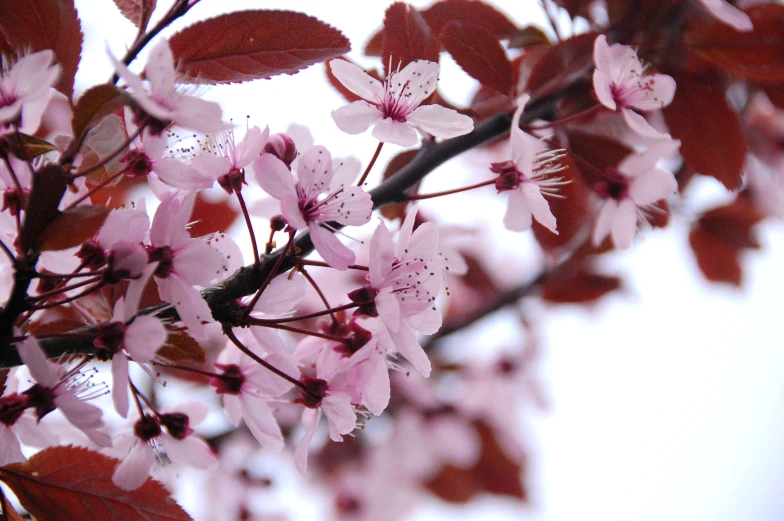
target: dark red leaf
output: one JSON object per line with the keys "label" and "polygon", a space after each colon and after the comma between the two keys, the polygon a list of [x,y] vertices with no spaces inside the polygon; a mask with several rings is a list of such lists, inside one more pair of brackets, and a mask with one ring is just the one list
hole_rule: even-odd
{"label": "dark red leaf", "polygon": [[621,281],[619,277],[602,275],[594,272],[583,265],[575,270],[560,270],[541,283],[541,299],[554,303],[586,303],[595,301],[606,294],[621,288]]}
{"label": "dark red leaf", "polygon": [[523,48],[541,45],[550,45],[550,40],[544,31],[538,27],[531,25],[529,25],[515,33],[510,39],[508,46],[510,48]]}
{"label": "dark red leaf", "polygon": [[567,169],[558,173],[568,184],[559,187],[559,198],[548,198],[551,211],[556,218],[558,234],[557,235],[534,220],[533,229],[534,235],[543,248],[552,252],[557,249],[570,244],[592,221],[590,201],[590,190],[586,185],[583,177],[579,173],[579,169],[571,156],[562,157],[561,162]]}
{"label": "dark red leaf", "polygon": [[196,199],[191,217],[191,221],[195,223],[190,228],[191,235],[197,237],[209,234],[215,232],[225,232],[234,222],[240,214],[231,206],[229,197],[221,194],[217,200],[210,200],[204,197],[203,193],[199,193]]}
{"label": "dark red leaf", "polygon": [[592,32],[578,35],[563,41],[548,48],[544,55],[534,65],[527,83],[525,90],[535,97],[547,95],[556,91],[586,74],[593,65],[593,43],[596,37],[596,33]]}
{"label": "dark red leaf", "polygon": [[110,212],[110,208],[103,206],[84,205],[64,211],[51,221],[39,238],[39,251],[62,250],[77,246],[90,239],[97,233]]}
{"label": "dark red leaf", "polygon": [[505,95],[511,95],[514,82],[512,67],[504,49],[488,30],[479,25],[470,22],[458,21],[452,21],[444,25],[439,35],[439,39],[444,47],[452,56],[458,64],[465,72],[485,86],[492,88]]}
{"label": "dark red leaf", "polygon": [[230,13],[190,25],[169,39],[175,59],[184,73],[195,83],[234,83],[258,79],[264,79],[281,74],[293,74],[309,66],[346,53],[350,50],[350,43],[340,31],[325,23],[302,13],[287,11],[256,10]]}
{"label": "dark red leaf", "polygon": [[487,3],[476,0],[441,0],[422,12],[423,16],[435,34],[439,34],[445,25],[452,21],[459,21],[470,22],[482,26],[491,33],[497,39],[508,39],[517,33],[517,26],[502,13]]}
{"label": "dark red leaf", "polygon": [[692,228],[689,237],[690,244],[696,256],[699,268],[708,280],[715,282],[723,282],[738,286],[742,284],[742,272],[739,257],[743,249],[758,249],[759,244],[752,232],[752,227],[762,220],[762,216],[756,208],[752,199],[747,193],[742,192],[731,204],[710,210],[702,215]]}
{"label": "dark red leaf", "polygon": [[742,78],[774,84],[784,82],[784,5],[773,4],[755,6],[745,10],[753,22],[754,30],[747,32],[738,32],[730,26],[717,20],[707,26],[700,26],[694,31],[687,33],[685,37],[686,45],[701,56],[732,74]]}
{"label": "dark red leaf", "polygon": [[592,0],[553,0],[556,4],[560,6],[566,10],[572,18],[585,15],[588,7],[592,3]]}
{"label": "dark red leaf", "polygon": [[476,494],[484,492],[493,494],[509,496],[526,502],[528,495],[523,485],[522,476],[524,461],[513,461],[504,451],[499,444],[493,430],[487,425],[480,421],[472,423],[481,437],[482,451],[479,461],[472,468],[458,468],[446,464],[435,477],[425,484],[426,488],[443,500],[454,503],[465,503],[471,500]]}
{"label": "dark red leaf", "polygon": [[[352,102],[362,99],[358,96],[349,90],[336,78],[332,72],[328,61],[325,67],[327,78],[330,83],[347,101]],[[381,81],[383,80],[375,69],[364,72]],[[354,62],[342,56],[334,59],[343,60],[356,65]]]}
{"label": "dark red leaf", "polygon": [[387,10],[385,15],[383,32],[382,57],[386,75],[390,73],[390,62],[392,71],[405,67],[410,62],[422,59],[438,63],[440,50],[438,42],[424,18],[413,6],[400,2],[391,5]]}
{"label": "dark red leaf", "polygon": [[738,114],[729,106],[724,92],[709,84],[697,82],[687,77],[676,75],[677,88],[673,102],[663,109],[666,122],[674,138],[681,140],[680,151],[688,165],[699,173],[714,177],[731,190],[737,190],[741,185],[743,168],[748,150]]}
{"label": "dark red leaf", "polygon": [[780,85],[765,85],[764,88],[766,94],[771,102],[779,108],[784,110],[784,85],[778,84]]}
{"label": "dark red leaf", "polygon": [[114,0],[114,2],[123,15],[135,25],[143,29],[146,28],[150,18],[156,6],[156,0]]}
{"label": "dark red leaf", "polygon": [[122,490],[112,483],[111,478],[115,468],[120,462],[115,459],[84,448],[69,446],[59,446],[46,449],[32,456],[27,462],[8,465],[0,469],[0,477],[14,492],[23,506],[39,521],[191,521],[191,517],[174,501],[162,484],[149,477],[139,489],[131,491]]}
{"label": "dark red leaf", "polygon": [[[415,158],[418,153],[417,149],[410,149],[402,152],[393,157],[389,162],[382,176],[382,180],[386,180],[408,164]],[[391,220],[398,219],[402,220],[405,218],[407,203],[400,203],[390,204],[385,206],[380,209],[380,213],[386,218]],[[418,183],[409,193],[416,193],[419,185]]]}
{"label": "dark red leaf", "polygon": [[31,192],[29,197],[24,220],[19,238],[20,250],[27,253],[35,242],[36,243],[49,224],[58,214],[58,206],[67,188],[68,177],[63,168],[55,164],[49,164],[34,173]]}
{"label": "dark red leaf", "polygon": [[25,134],[21,133],[9,133],[4,136],[0,145],[8,150],[17,157],[31,160],[46,153],[59,150],[56,146],[43,139]]}
{"label": "dark red leaf", "polygon": [[595,183],[604,179],[602,172],[609,168],[615,167],[627,156],[632,153],[632,149],[617,141],[604,137],[573,130],[567,131],[568,141],[568,152],[572,158],[575,166],[588,187],[592,187]]}
{"label": "dark red leaf", "polygon": [[83,40],[80,24],[73,0],[5,0],[0,3],[0,30],[5,36],[9,44],[19,52],[53,50],[57,61],[63,68],[62,76],[57,88],[70,99],[73,93],[74,77],[80,60]]}
{"label": "dark red leaf", "polygon": [[474,95],[469,105],[469,111],[480,118],[485,118],[496,114],[500,112],[510,112],[514,110],[514,104],[510,97],[499,93],[495,90],[482,86]]}
{"label": "dark red leaf", "polygon": [[122,92],[113,85],[106,84],[102,84],[93,87],[84,92],[79,98],[76,103],[73,111],[72,126],[73,134],[77,143],[82,141],[86,132],[99,123],[102,118],[114,112],[120,108],[126,103],[126,99]]}
{"label": "dark red leaf", "polygon": [[367,56],[374,56],[381,57],[383,50],[383,28],[374,33],[365,45],[364,52]]}
{"label": "dark red leaf", "polygon": [[195,363],[199,365],[206,363],[206,354],[197,341],[183,331],[174,333],[170,333],[164,346],[157,351],[156,355],[172,363],[176,363],[185,361]]}

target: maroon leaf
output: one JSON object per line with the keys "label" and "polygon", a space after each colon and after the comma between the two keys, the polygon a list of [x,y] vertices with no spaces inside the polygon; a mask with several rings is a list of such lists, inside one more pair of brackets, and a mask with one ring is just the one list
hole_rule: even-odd
{"label": "maroon leaf", "polygon": [[438,42],[424,18],[413,6],[400,2],[391,5],[386,12],[384,21],[382,55],[385,71],[388,77],[390,65],[393,71],[399,67],[403,69],[408,63],[421,59],[438,63],[440,49]]}
{"label": "maroon leaf", "polygon": [[190,521],[191,517],[171,498],[169,492],[158,482],[149,477],[139,489],[131,491],[122,490],[112,483],[111,478],[115,468],[120,462],[115,459],[84,448],[69,446],[59,446],[46,449],[36,454],[24,463],[13,464],[0,468],[0,477],[14,492],[24,507],[39,521]]}
{"label": "maroon leaf", "polygon": [[192,83],[234,83],[258,79],[265,79],[280,74],[293,74],[309,66],[346,53],[350,50],[350,43],[340,31],[325,23],[302,13],[287,11],[274,11],[258,10],[231,13],[193,24],[171,37],[170,42],[175,60]]}
{"label": "maroon leaf", "polygon": [[544,55],[535,63],[528,79],[527,85],[525,90],[535,97],[539,97],[552,93],[586,74],[593,64],[593,43],[596,37],[596,33],[591,32],[572,37],[548,48]]}
{"label": "maroon leaf", "polygon": [[165,345],[158,350],[156,355],[172,363],[176,363],[185,361],[195,363],[199,365],[206,363],[206,354],[198,342],[182,330],[177,332],[169,334],[166,341]]}
{"label": "maroon leaf", "polygon": [[548,37],[544,31],[538,27],[531,25],[529,25],[515,33],[510,39],[509,44],[509,48],[523,48],[541,45],[548,45],[551,43]]}
{"label": "maroon leaf", "polygon": [[522,477],[523,461],[514,461],[506,454],[497,441],[495,433],[489,426],[478,420],[473,425],[479,433],[482,445],[481,454],[478,462],[472,468],[458,468],[450,465],[446,465],[424,486],[443,500],[454,503],[465,503],[471,500],[477,493],[485,492],[493,494],[509,496],[523,501],[527,500],[527,492],[523,486]]}
{"label": "maroon leaf", "polygon": [[568,131],[568,149],[573,162],[585,183],[587,187],[592,187],[595,183],[604,179],[602,172],[609,168],[615,167],[627,156],[632,153],[632,149],[617,141],[604,137],[577,131]]}
{"label": "maroon leaf", "polygon": [[506,95],[502,95],[493,89],[482,86],[474,95],[469,105],[470,112],[481,119],[494,115],[500,112],[510,112],[514,110],[514,102]]}
{"label": "maroon leaf", "polygon": [[218,200],[212,201],[205,198],[200,192],[196,199],[191,217],[193,224],[190,229],[191,235],[197,237],[209,234],[215,232],[225,232],[239,216],[239,212],[232,207],[228,196],[220,196]]}
{"label": "maroon leaf", "polygon": [[744,191],[729,205],[709,210],[694,225],[689,235],[690,244],[696,256],[699,268],[708,280],[715,282],[723,282],[738,286],[742,284],[742,272],[739,257],[743,249],[756,249],[760,247],[752,232],[752,227],[762,220],[762,216],[756,208],[752,198]]}
{"label": "maroon leaf", "polygon": [[58,206],[67,188],[68,177],[63,168],[55,164],[50,164],[33,173],[32,189],[28,201],[24,221],[19,238],[20,249],[27,253],[49,224],[58,214]]}
{"label": "maroon leaf", "polygon": [[472,22],[452,21],[444,25],[439,35],[439,39],[445,48],[465,72],[485,86],[492,88],[505,95],[511,95],[514,82],[512,67],[504,49],[488,30]]}
{"label": "maroon leaf", "polygon": [[553,0],[556,4],[564,8],[569,14],[573,18],[585,15],[588,7],[592,2],[592,0]]}
{"label": "maroon leaf", "polygon": [[109,213],[111,208],[104,206],[85,205],[66,210],[53,219],[42,233],[39,239],[39,251],[53,251],[67,249],[79,245],[93,237],[99,230]]}
{"label": "maroon leaf", "polygon": [[56,146],[43,139],[21,133],[9,133],[4,136],[0,142],[0,146],[7,149],[14,155],[20,158],[31,160],[46,153],[59,150]]}
{"label": "maroon leaf", "polygon": [[373,34],[366,44],[364,49],[364,53],[368,56],[376,56],[380,57],[382,55],[383,47],[383,29]]}
{"label": "maroon leaf", "polygon": [[541,285],[541,296],[544,300],[554,303],[586,303],[595,301],[606,294],[621,288],[621,281],[619,277],[602,275],[594,272],[585,266],[572,270],[562,270],[547,278]]}
{"label": "maroon leaf", "polygon": [[[415,158],[419,151],[414,149],[401,152],[392,158],[388,164],[382,176],[382,180],[386,180],[408,164]],[[380,209],[380,213],[386,218],[391,220],[398,219],[402,220],[405,218],[407,203],[405,202],[386,205]],[[408,193],[416,193],[419,183]]]}
{"label": "maroon leaf", "polygon": [[666,122],[674,138],[681,140],[680,151],[689,167],[702,174],[714,177],[731,190],[737,190],[741,185],[743,168],[748,150],[738,114],[729,106],[724,92],[709,84],[701,83],[684,76],[675,75],[677,87],[673,102],[663,109]]}
{"label": "maroon leaf", "polygon": [[102,118],[114,112],[125,104],[125,98],[120,90],[112,85],[102,84],[93,87],[84,92],[77,101],[73,111],[72,126],[73,134],[78,144],[85,136],[86,132],[99,123]]}
{"label": "maroon leaf", "polygon": [[751,19],[754,27],[753,31],[740,32],[717,20],[709,26],[702,26],[685,36],[687,46],[704,58],[734,75],[759,82],[780,83],[784,81],[784,5],[771,4],[752,7],[745,11]]}
{"label": "maroon leaf", "polygon": [[63,66],[63,73],[57,88],[70,99],[73,93],[74,78],[80,59],[83,40],[79,19],[72,0],[5,0],[0,3],[0,30],[4,35],[9,44],[19,52],[31,51],[35,52],[50,49],[54,51],[57,61]]}
{"label": "maroon leaf", "polygon": [[114,0],[114,2],[123,15],[135,25],[143,30],[146,28],[150,18],[156,6],[156,0]]}
{"label": "maroon leaf", "polygon": [[482,26],[491,33],[497,39],[508,39],[517,33],[517,27],[501,12],[484,2],[475,0],[444,0],[436,3],[421,13],[435,34],[439,34],[445,25],[452,21],[459,21],[470,22]]}

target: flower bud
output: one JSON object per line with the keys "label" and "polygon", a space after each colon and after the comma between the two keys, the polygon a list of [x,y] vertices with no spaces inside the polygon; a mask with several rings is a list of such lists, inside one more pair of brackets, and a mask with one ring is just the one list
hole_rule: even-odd
{"label": "flower bud", "polygon": [[275,156],[285,163],[290,169],[293,162],[297,157],[297,149],[293,139],[288,135],[284,133],[278,133],[270,136],[263,150],[264,153],[269,153]]}

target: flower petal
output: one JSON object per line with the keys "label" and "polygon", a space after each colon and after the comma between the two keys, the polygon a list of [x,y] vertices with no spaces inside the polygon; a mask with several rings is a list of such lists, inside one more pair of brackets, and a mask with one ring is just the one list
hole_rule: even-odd
{"label": "flower petal", "polygon": [[243,393],[241,400],[243,407],[243,416],[246,424],[253,435],[263,446],[275,451],[280,451],[284,445],[284,441],[278,424],[269,406],[264,400]]}
{"label": "flower petal", "polygon": [[328,396],[322,399],[321,406],[327,417],[330,437],[333,441],[338,442],[342,441],[342,436],[353,431],[356,426],[356,416],[350,400],[347,396]]}
{"label": "flower petal", "polygon": [[56,384],[58,375],[57,366],[48,360],[38,341],[35,337],[29,336],[23,341],[17,344],[17,350],[23,363],[26,365],[31,376],[42,386],[51,388]]}
{"label": "flower petal", "polygon": [[330,69],[334,76],[350,91],[360,97],[372,103],[384,98],[384,88],[381,82],[366,73],[359,67],[345,60],[339,59],[334,59],[329,62]]}
{"label": "flower petal", "polygon": [[503,222],[506,228],[512,231],[524,231],[529,229],[532,224],[532,212],[527,198],[520,187],[510,191],[507,210]]}
{"label": "flower petal", "polygon": [[555,234],[558,234],[556,219],[553,215],[550,209],[549,204],[542,194],[538,186],[532,182],[528,182],[522,184],[522,190],[527,200],[530,209],[538,222]]}
{"label": "flower petal", "polygon": [[317,223],[309,227],[311,239],[317,251],[322,257],[327,264],[334,268],[342,271],[348,269],[348,266],[354,263],[355,259],[355,254],[346,246],[341,243],[334,233]]}
{"label": "flower petal", "polygon": [[433,104],[417,107],[407,118],[408,122],[436,137],[447,139],[467,134],[473,131],[474,125],[472,118],[442,106]]}
{"label": "flower petal", "polygon": [[165,342],[168,335],[166,329],[158,318],[150,315],[137,316],[133,322],[126,328],[124,339],[124,346],[136,362],[144,363],[149,362],[156,352]]}
{"label": "flower petal", "polygon": [[154,463],[154,456],[152,448],[147,443],[137,442],[128,454],[115,469],[112,478],[113,483],[123,490],[135,490],[145,482]]}
{"label": "flower petal", "polygon": [[613,241],[617,248],[624,250],[631,247],[637,226],[637,221],[636,206],[634,202],[631,198],[626,198],[620,202],[612,223],[612,230],[611,230]]}
{"label": "flower petal", "polygon": [[377,107],[365,101],[359,100],[335,110],[331,113],[333,119],[340,130],[349,134],[359,134],[365,131],[372,126],[383,119],[383,115]]}
{"label": "flower petal", "polygon": [[678,188],[677,181],[672,172],[664,169],[657,168],[635,178],[631,183],[629,189],[629,193],[637,206],[645,206],[675,194]]}
{"label": "flower petal", "polygon": [[404,147],[413,146],[418,143],[418,138],[416,132],[410,124],[406,122],[400,122],[387,118],[389,119],[382,119],[376,123],[372,135],[381,142],[390,142]]}
{"label": "flower petal", "polygon": [[195,436],[187,436],[181,440],[176,439],[166,433],[161,433],[160,440],[162,445],[168,457],[174,462],[181,465],[185,465],[193,468],[205,470],[212,470],[218,467],[218,461],[215,455],[204,440]]}
{"label": "flower petal", "polygon": [[606,199],[601,208],[597,217],[592,236],[592,241],[594,246],[598,247],[610,233],[612,225],[618,205],[614,199]]}
{"label": "flower petal", "polygon": [[111,368],[112,376],[112,398],[115,409],[118,414],[124,418],[127,418],[129,404],[128,391],[128,360],[124,353],[118,352],[113,355]]}
{"label": "flower petal", "polygon": [[262,154],[259,158],[254,161],[253,168],[258,183],[262,189],[277,199],[281,200],[285,197],[296,196],[293,176],[287,166],[278,158],[272,154]]}

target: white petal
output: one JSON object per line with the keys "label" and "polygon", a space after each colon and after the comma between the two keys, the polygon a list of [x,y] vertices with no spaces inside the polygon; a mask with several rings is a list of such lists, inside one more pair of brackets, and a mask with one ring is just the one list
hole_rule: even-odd
{"label": "white petal", "polygon": [[154,463],[154,456],[152,448],[148,444],[137,441],[130,453],[122,460],[113,473],[112,480],[118,487],[124,490],[133,490],[138,488],[145,482]]}
{"label": "white petal", "polygon": [[645,206],[673,195],[676,193],[678,185],[673,173],[667,170],[657,168],[635,178],[631,183],[629,189],[629,193],[637,206]]}
{"label": "white petal", "polygon": [[627,249],[631,247],[637,226],[636,206],[634,202],[631,198],[624,198],[619,204],[612,223],[612,235],[613,241],[617,248],[622,249]]}
{"label": "white petal", "polygon": [[262,154],[254,163],[254,170],[258,184],[268,193],[277,199],[281,200],[285,197],[297,196],[294,184],[294,180],[291,172],[285,164],[278,158],[271,154]]}
{"label": "white petal", "polygon": [[136,362],[146,363],[153,357],[155,353],[164,343],[168,335],[166,329],[158,318],[153,316],[145,315],[143,316],[137,316],[131,324],[126,328],[124,339],[124,346]]}
{"label": "white petal", "polygon": [[331,440],[338,442],[342,441],[342,436],[353,431],[356,425],[356,414],[351,404],[350,399],[346,396],[328,396],[322,399],[321,406],[327,417],[330,435]]}
{"label": "white petal", "polygon": [[243,407],[243,416],[246,424],[253,435],[263,446],[277,452],[282,449],[284,445],[284,441],[278,424],[271,410],[265,401],[261,399],[247,395],[241,395],[241,399]]}
{"label": "white petal", "polygon": [[604,202],[597,217],[592,236],[593,245],[598,247],[610,233],[613,221],[618,207],[617,202],[613,199],[608,198]]}
{"label": "white petal", "polygon": [[534,182],[527,182],[522,185],[522,190],[528,202],[528,204],[534,216],[538,222],[555,234],[558,234],[556,227],[557,227],[556,219],[553,215],[550,209],[549,204],[540,191],[539,187]]}
{"label": "white petal", "polygon": [[406,122],[400,122],[387,118],[389,119],[382,119],[376,123],[372,135],[381,142],[388,142],[407,147],[417,145],[418,139],[416,132],[410,124]]}
{"label": "white petal", "polygon": [[349,134],[358,134],[364,132],[373,125],[382,120],[383,116],[378,107],[367,102],[360,100],[335,110],[331,114],[333,119],[340,130]]}
{"label": "white petal", "polygon": [[328,265],[334,268],[342,271],[348,269],[348,266],[354,263],[355,259],[355,255],[347,246],[343,245],[333,232],[315,223],[315,225],[309,227],[311,239],[317,251]]}
{"label": "white petal", "polygon": [[111,369],[112,375],[112,398],[115,409],[118,414],[124,418],[128,417],[127,416],[129,404],[128,393],[128,360],[124,353],[118,352],[113,356]]}
{"label": "white petal", "polygon": [[629,108],[623,108],[622,111],[623,116],[630,129],[642,136],[657,139],[671,139],[670,135],[662,133],[655,129],[642,115],[638,114]]}
{"label": "white petal", "polygon": [[520,187],[510,191],[507,210],[503,222],[506,228],[512,231],[524,231],[529,229],[532,224],[532,212],[529,206],[528,198],[525,195]]}
{"label": "white petal", "polygon": [[4,424],[0,424],[0,466],[4,466],[12,463],[16,463],[25,461],[25,457],[22,453],[20,443],[16,435],[9,427]]}
{"label": "white petal", "polygon": [[166,453],[172,461],[178,464],[204,470],[212,470],[218,467],[218,461],[211,449],[204,440],[195,436],[187,436],[181,440],[176,439],[166,433],[161,433],[160,440],[162,445]]}
{"label": "white petal", "polygon": [[436,137],[447,139],[467,134],[473,131],[474,126],[473,119],[468,116],[464,115],[440,105],[427,105],[416,108],[407,118],[408,122]]}
{"label": "white petal", "polygon": [[373,102],[383,98],[384,92],[384,88],[379,81],[366,73],[359,67],[347,61],[339,59],[334,59],[329,62],[330,69],[334,76],[350,91],[362,98],[368,101]]}

